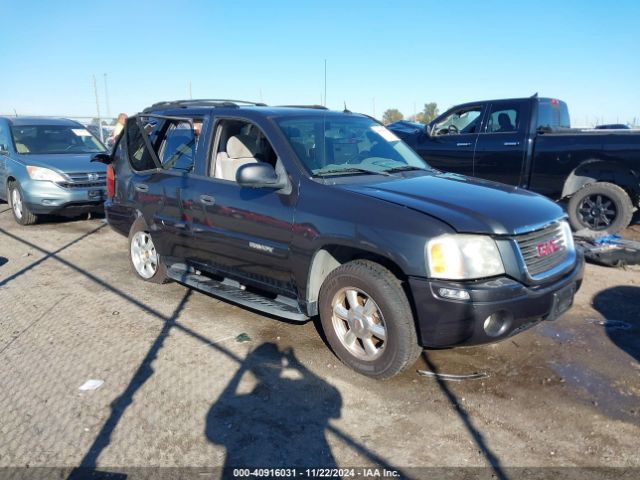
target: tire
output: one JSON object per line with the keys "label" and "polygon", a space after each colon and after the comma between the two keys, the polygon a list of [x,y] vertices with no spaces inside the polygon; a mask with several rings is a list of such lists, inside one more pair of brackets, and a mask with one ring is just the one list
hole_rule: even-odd
{"label": "tire", "polygon": [[628,194],[617,185],[605,182],[596,182],[583,187],[570,198],[567,207],[570,222],[572,227],[576,232],[585,233],[590,236],[597,235],[615,234],[629,225],[633,215],[633,204]]}
{"label": "tire", "polygon": [[37,223],[38,219],[37,215],[32,213],[24,202],[21,188],[18,182],[14,181],[10,181],[8,184],[8,202],[11,207],[13,216],[16,222],[21,225],[31,225]]}
{"label": "tire", "polygon": [[169,282],[166,266],[157,252],[154,245],[145,222],[142,218],[138,218],[133,224],[130,230],[129,237],[129,262],[134,273],[141,279],[152,283],[163,284]]}
{"label": "tire", "polygon": [[[342,265],[329,274],[322,285],[319,297],[319,308],[321,323],[328,342],[338,358],[358,373],[377,379],[386,379],[394,376],[414,364],[422,349],[418,344],[413,315],[409,302],[400,282],[389,270],[374,262],[362,260],[357,260]],[[350,297],[357,305],[354,310],[349,301]]]}

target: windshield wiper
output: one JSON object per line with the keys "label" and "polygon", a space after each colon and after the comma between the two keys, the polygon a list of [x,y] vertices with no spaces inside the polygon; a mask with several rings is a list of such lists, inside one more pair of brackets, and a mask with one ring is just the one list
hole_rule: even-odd
{"label": "windshield wiper", "polygon": [[391,174],[386,171],[375,170],[371,170],[363,168],[357,167],[351,167],[347,168],[338,168],[318,171],[313,174],[316,176],[321,176],[342,173],[350,174],[359,173],[374,174],[378,175],[391,176]]}
{"label": "windshield wiper", "polygon": [[420,170],[427,171],[427,169],[426,168],[408,165],[403,165],[405,166],[393,167],[395,168],[386,169],[385,172],[389,173],[393,173],[397,172],[406,171]]}

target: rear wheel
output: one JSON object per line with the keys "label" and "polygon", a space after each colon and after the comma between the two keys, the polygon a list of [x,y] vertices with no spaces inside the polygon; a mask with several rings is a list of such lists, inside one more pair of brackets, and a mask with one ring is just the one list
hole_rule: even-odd
{"label": "rear wheel", "polygon": [[35,224],[38,219],[37,215],[33,214],[25,203],[19,183],[12,181],[8,183],[8,190],[9,194],[8,197],[10,206],[11,206],[13,215],[16,222],[22,225],[28,225]]}
{"label": "rear wheel", "polygon": [[568,213],[571,225],[575,231],[588,233],[592,235],[605,234],[614,234],[625,228],[630,224],[633,213],[633,205],[627,193],[617,185],[606,182],[596,182],[585,186],[573,195],[568,202]]}
{"label": "rear wheel", "polygon": [[320,291],[319,307],[322,326],[328,341],[336,355],[347,365],[361,374],[380,379],[390,378],[413,364],[422,350],[418,343],[412,312],[409,303],[399,280],[389,271],[375,262],[357,260],[343,265],[329,274]]}
{"label": "rear wheel", "polygon": [[144,280],[154,283],[166,283],[169,281],[165,264],[156,250],[155,246],[146,225],[142,219],[139,219],[132,225],[129,236],[129,246],[130,254],[129,256],[132,268],[137,275]]}

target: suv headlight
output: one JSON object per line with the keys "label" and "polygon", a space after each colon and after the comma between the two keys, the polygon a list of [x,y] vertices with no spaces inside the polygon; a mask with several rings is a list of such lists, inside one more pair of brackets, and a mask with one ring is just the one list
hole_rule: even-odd
{"label": "suv headlight", "polygon": [[27,166],[27,171],[32,180],[38,180],[56,182],[64,182],[65,180],[60,174],[52,170],[46,168],[33,166]]}
{"label": "suv headlight", "polygon": [[503,263],[495,241],[490,237],[483,235],[447,234],[431,239],[427,244],[427,265],[430,276],[434,278],[455,280],[484,278],[501,274],[505,272]]}

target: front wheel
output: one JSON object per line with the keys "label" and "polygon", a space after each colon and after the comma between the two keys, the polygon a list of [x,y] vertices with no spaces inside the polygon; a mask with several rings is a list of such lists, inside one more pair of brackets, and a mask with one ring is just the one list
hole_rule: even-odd
{"label": "front wheel", "polygon": [[357,260],[343,265],[329,274],[320,289],[319,308],[322,327],[330,346],[341,361],[359,373],[378,379],[385,379],[394,376],[413,364],[422,350],[418,343],[411,307],[399,281],[390,271],[378,264],[369,261]]}
{"label": "front wheel", "polygon": [[139,219],[132,225],[129,236],[129,247],[130,253],[129,257],[133,271],[142,279],[154,283],[166,283],[170,280],[168,279],[166,267],[156,249],[150,234],[143,220]]}
{"label": "front wheel", "polygon": [[8,185],[9,201],[15,221],[21,225],[28,225],[35,224],[38,219],[37,215],[32,213],[24,202],[22,191],[19,184],[12,180]]}
{"label": "front wheel", "polygon": [[578,191],[570,198],[567,207],[570,223],[575,231],[588,233],[592,235],[605,234],[614,234],[625,228],[630,224],[633,213],[633,204],[627,193],[617,185],[606,182],[596,182],[585,186]]}

